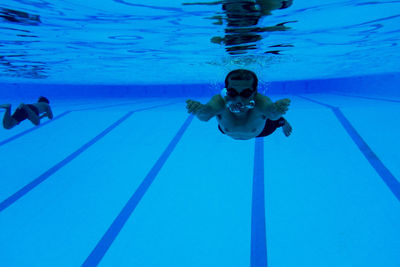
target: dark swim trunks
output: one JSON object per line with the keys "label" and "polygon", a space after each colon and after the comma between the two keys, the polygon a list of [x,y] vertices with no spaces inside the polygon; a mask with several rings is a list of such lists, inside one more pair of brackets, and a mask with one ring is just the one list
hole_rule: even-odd
{"label": "dark swim trunks", "polygon": [[[269,135],[273,133],[277,128],[282,127],[285,123],[285,119],[282,117],[277,120],[271,120],[267,119],[263,130],[257,137],[264,137]],[[219,129],[224,135],[225,133],[221,128],[219,124],[218,127]]]}
{"label": "dark swim trunks", "polygon": [[[18,123],[18,124],[24,120],[28,118],[28,113],[24,110],[26,109],[19,108],[18,107],[12,116],[13,120],[14,118]],[[39,111],[36,106],[29,104],[25,105],[28,106],[32,111],[36,113],[36,115],[39,115]]]}

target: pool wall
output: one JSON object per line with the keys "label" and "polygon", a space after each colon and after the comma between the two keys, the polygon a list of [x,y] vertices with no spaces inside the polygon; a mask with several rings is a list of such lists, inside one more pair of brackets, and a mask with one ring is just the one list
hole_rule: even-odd
{"label": "pool wall", "polygon": [[[112,85],[80,84],[53,84],[31,83],[0,83],[0,98],[23,98],[36,97],[39,95],[44,95],[48,97],[58,97],[73,98],[78,97],[82,98],[105,97],[205,97],[213,95],[219,92],[219,88],[223,88],[223,84],[216,85],[206,84],[164,84]],[[308,93],[327,93],[336,92],[379,95],[384,96],[400,96],[400,90],[398,90],[400,82],[400,73],[384,74],[363,76],[344,78],[320,79],[310,80],[270,82],[267,86],[261,85],[259,90],[268,94],[285,94]]]}

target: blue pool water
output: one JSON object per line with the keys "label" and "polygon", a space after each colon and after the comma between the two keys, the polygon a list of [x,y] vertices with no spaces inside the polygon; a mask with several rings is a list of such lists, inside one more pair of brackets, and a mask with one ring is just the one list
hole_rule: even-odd
{"label": "blue pool water", "polygon": [[[50,97],[54,120],[44,120],[36,127],[26,120],[11,130],[0,129],[0,266],[136,266],[143,267],[216,266],[255,267],[400,266],[400,149],[399,36],[400,1],[296,1],[288,8],[274,11],[259,22],[258,27],[290,21],[290,30],[262,33],[254,49],[232,50],[233,46],[209,42],[213,36],[222,36],[229,27],[213,23],[213,16],[225,16],[220,5],[182,5],[182,1],[149,0],[145,3],[117,0],[106,0],[83,4],[77,1],[6,1],[0,4],[0,103],[11,103],[13,111],[20,103],[33,103],[40,94]],[[286,138],[279,128],[269,137],[237,141],[220,133],[215,118],[206,123],[187,113],[185,100],[192,99],[205,103],[222,89],[225,75],[234,68],[247,68],[256,72],[260,80],[259,91],[270,96],[272,100],[291,98],[291,106],[285,117],[293,127],[293,134]]]}

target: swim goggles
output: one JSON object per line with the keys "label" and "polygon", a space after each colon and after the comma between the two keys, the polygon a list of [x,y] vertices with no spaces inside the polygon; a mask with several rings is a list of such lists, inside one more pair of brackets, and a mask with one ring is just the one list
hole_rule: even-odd
{"label": "swim goggles", "polygon": [[252,89],[246,89],[240,92],[240,93],[236,91],[236,90],[232,88],[227,88],[229,89],[224,88],[221,92],[221,94],[224,98],[224,96],[235,97],[240,96],[244,98],[248,98],[256,91]]}

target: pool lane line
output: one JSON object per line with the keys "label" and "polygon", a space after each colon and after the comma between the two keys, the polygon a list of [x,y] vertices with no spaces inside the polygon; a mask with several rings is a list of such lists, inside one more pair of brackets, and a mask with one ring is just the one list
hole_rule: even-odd
{"label": "pool lane line", "polygon": [[138,101],[134,102],[124,103],[112,104],[95,107],[91,107],[81,108],[74,109],[71,111],[81,111],[94,110],[110,108],[114,107],[125,106],[129,105],[142,104],[151,102],[153,101],[145,101],[141,100],[143,101]]}
{"label": "pool lane line", "polygon": [[134,111],[135,112],[140,112],[153,109],[166,106],[174,105],[180,103],[184,103],[181,101],[175,101],[173,102],[168,103],[164,104],[161,104],[149,107],[139,108]]}
{"label": "pool lane line", "polygon": [[37,186],[47,179],[52,175],[77,157],[102,138],[120,124],[132,115],[134,112],[130,111],[121,118],[108,127],[95,137],[65,158],[38,177],[9,197],[0,203],[0,212],[7,208],[18,200],[24,196]]}
{"label": "pool lane line", "polygon": [[319,101],[306,97],[299,95],[296,94],[294,95],[298,97],[309,101],[315,103],[326,107],[329,108],[333,109],[334,108],[339,108]]}
{"label": "pool lane line", "polygon": [[250,267],[264,267],[268,266],[267,255],[266,230],[265,211],[264,172],[264,147],[263,138],[255,138],[255,145],[254,164],[253,177],[252,200],[251,235],[251,254]]}
{"label": "pool lane line", "polygon": [[45,122],[24,131],[0,142],[0,146],[4,145],[27,134],[44,126],[72,112],[68,110],[56,116],[51,120],[49,120]]}
{"label": "pool lane line", "polygon": [[389,102],[400,103],[400,100],[395,100],[383,98],[370,97],[364,96],[354,96],[341,93],[332,93],[332,92],[328,94],[343,96],[353,98],[367,99],[369,100],[380,101]]}
{"label": "pool lane line", "polygon": [[382,162],[379,158],[368,145],[358,133],[350,122],[341,111],[338,107],[331,106],[323,103],[300,95],[296,95],[296,96],[310,101],[316,103],[329,107],[333,112],[344,128],[353,141],[357,146],[364,156],[379,175],[395,196],[399,202],[400,200],[400,182],[396,178]]}
{"label": "pool lane line", "polygon": [[166,162],[192,121],[195,116],[190,115],[185,121],[172,140],[143,180],[139,186],[119,213],[105,233],[92,251],[82,265],[83,266],[97,266],[107,252],[135,209],[154,181],[159,172]]}
{"label": "pool lane line", "polygon": [[115,128],[124,121],[130,117],[133,113],[151,109],[169,105],[176,103],[167,103],[169,104],[164,104],[136,110],[130,111],[99,134],[74,152],[52,167],[35,179],[28,184],[0,203],[0,212],[7,208],[28,193],[37,186],[47,179],[52,175],[77,157]]}

